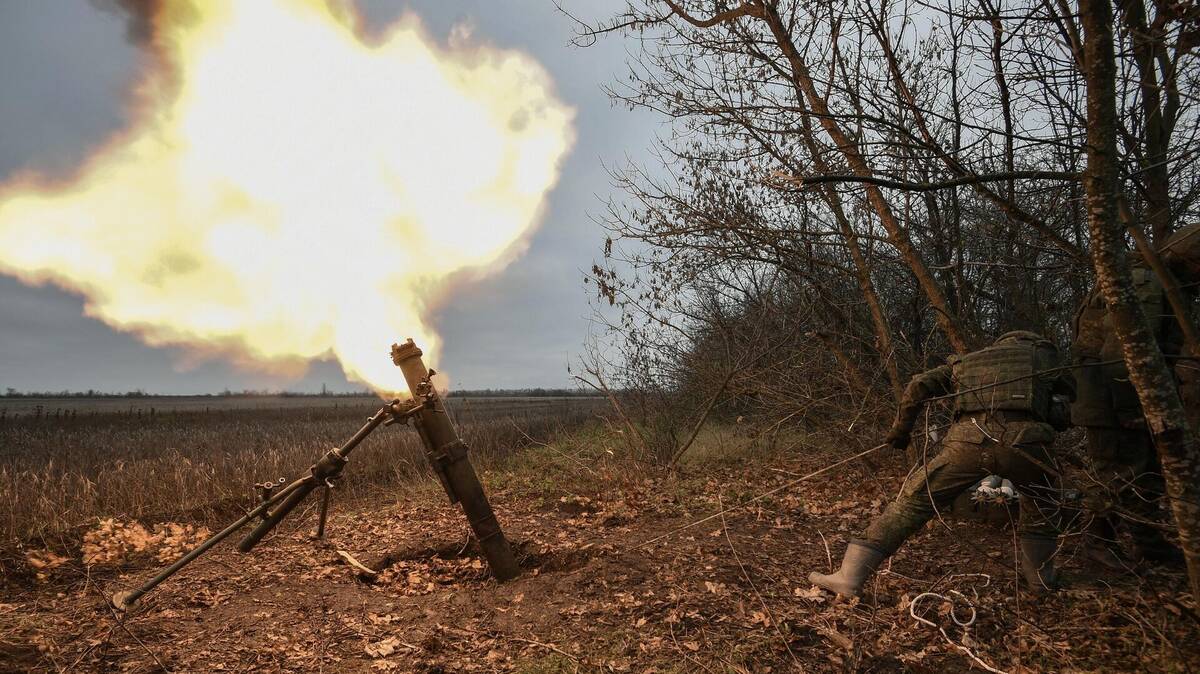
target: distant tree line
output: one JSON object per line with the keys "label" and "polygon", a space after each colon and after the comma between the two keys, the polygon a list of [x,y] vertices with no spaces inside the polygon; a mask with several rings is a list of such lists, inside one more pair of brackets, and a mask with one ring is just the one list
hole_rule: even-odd
{"label": "distant tree line", "polygon": [[[0,397],[17,399],[22,398],[93,398],[102,399],[174,397],[209,398],[272,397],[297,398],[345,398],[366,397],[377,398],[376,394],[369,390],[333,392],[326,390],[319,392],[299,392],[257,389],[245,389],[240,391],[224,390],[218,393],[188,394],[150,394],[141,389],[125,392],[107,392],[90,389],[86,391],[21,391],[9,386]],[[446,397],[591,397],[596,395],[592,390],[536,387],[517,389],[489,389],[451,390]]]}
{"label": "distant tree line", "polygon": [[262,397],[274,396],[279,397],[377,397],[370,390],[335,392],[299,392],[259,389],[245,389],[238,391],[226,389],[217,393],[183,394],[160,394],[148,393],[142,389],[123,392],[109,392],[90,389],[83,391],[62,390],[58,391],[22,391],[8,386],[1,397],[8,398],[95,398],[99,399],[177,397],[221,398]]}

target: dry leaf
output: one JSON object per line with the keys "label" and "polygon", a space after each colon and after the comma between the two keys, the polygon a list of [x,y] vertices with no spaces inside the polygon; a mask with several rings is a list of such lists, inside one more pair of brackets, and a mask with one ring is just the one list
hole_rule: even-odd
{"label": "dry leaf", "polygon": [[388,656],[395,652],[400,643],[399,638],[393,636],[372,644],[366,644],[365,649],[366,653],[374,658],[379,658]]}

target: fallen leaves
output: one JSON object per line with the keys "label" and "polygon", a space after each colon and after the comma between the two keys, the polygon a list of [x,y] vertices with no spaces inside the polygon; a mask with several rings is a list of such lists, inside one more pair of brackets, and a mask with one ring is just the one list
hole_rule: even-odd
{"label": "fallen leaves", "polygon": [[88,566],[119,566],[127,564],[143,554],[150,554],[158,563],[173,561],[201,543],[212,534],[206,527],[187,524],[172,523],[156,524],[151,531],[138,522],[125,522],[110,518],[101,521],[85,534],[80,552],[83,563]]}
{"label": "fallen leaves", "polygon": [[[965,555],[941,529],[930,529],[896,558],[896,572],[878,574],[864,600],[839,600],[804,581],[807,572],[827,565],[823,546],[799,544],[852,512],[865,515],[879,497],[842,484],[812,485],[801,497],[782,493],[775,504],[728,514],[728,529],[746,566],[745,577],[731,557],[721,527],[696,529],[653,548],[636,549],[639,542],[711,512],[719,491],[736,482],[744,500],[759,489],[751,468],[736,468],[704,480],[701,493],[689,495],[692,484],[647,483],[639,492],[598,489],[586,496],[530,500],[499,492],[499,514],[528,569],[520,580],[496,585],[475,548],[463,545],[461,513],[439,501],[340,513],[332,529],[337,547],[311,545],[308,522],[285,530],[252,558],[219,549],[163,589],[129,627],[175,671],[370,671],[374,672],[615,671],[651,672],[700,671],[783,671],[789,648],[814,672],[846,669],[959,671],[971,666],[965,656],[907,617],[910,601],[933,581],[968,563],[991,564],[985,554]],[[929,600],[920,613],[946,624],[954,641],[1012,672],[1007,655],[1065,670],[1128,669],[1162,671],[1166,650],[1140,646],[1144,633],[1129,619],[1112,622],[1101,635],[1081,631],[1094,622],[1098,594],[1060,596],[1027,612],[1052,612],[1043,629],[1011,629],[1010,587],[999,581],[981,591],[979,623],[966,632],[952,626],[945,604]],[[20,622],[54,635],[38,642],[40,663],[70,664],[91,647],[76,670],[149,671],[156,667],[139,645],[101,620],[85,594],[65,584],[39,587],[35,620],[22,597],[0,605],[0,628]],[[1130,603],[1181,642],[1196,632],[1176,615],[1189,609],[1183,593],[1164,606],[1144,597]],[[390,555],[371,584],[358,583],[350,570],[363,551]],[[153,529],[121,534],[115,521],[109,537],[133,544],[154,537]],[[606,518],[629,507],[640,518],[636,527],[612,526]],[[26,553],[49,569],[75,560],[39,551]],[[1115,597],[1137,598],[1136,590],[1115,588]],[[828,544],[836,555],[845,541],[834,535]],[[994,551],[990,532],[972,529]],[[1066,638],[1088,633],[1087,648]],[[54,612],[72,616],[49,628]],[[34,641],[1,633],[12,643]],[[154,554],[148,544],[138,554]]]}
{"label": "fallen leaves", "polygon": [[381,658],[389,656],[396,652],[398,648],[402,647],[402,642],[398,637],[392,636],[377,642],[365,644],[364,651],[373,658]]}
{"label": "fallen leaves", "polygon": [[57,554],[50,550],[33,550],[25,552],[25,562],[34,570],[38,579],[43,581],[47,579],[52,571],[62,566],[68,562],[69,558]]}
{"label": "fallen leaves", "polygon": [[798,587],[793,589],[793,596],[799,598],[816,603],[823,603],[828,599],[827,594],[819,586],[813,585],[806,589]]}

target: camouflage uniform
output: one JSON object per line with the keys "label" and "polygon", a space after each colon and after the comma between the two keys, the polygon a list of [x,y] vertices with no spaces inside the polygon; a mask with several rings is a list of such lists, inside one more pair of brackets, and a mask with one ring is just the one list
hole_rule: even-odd
{"label": "camouflage uniform", "polygon": [[1074,380],[1067,371],[1030,376],[1059,366],[1057,350],[1052,343],[1029,331],[1003,334],[993,346],[962,357],[952,357],[948,364],[915,376],[907,388],[888,442],[905,445],[922,405],[930,398],[957,393],[955,400],[956,419],[945,437],[943,450],[927,464],[914,471],[906,481],[899,496],[867,529],[861,540],[888,556],[939,511],[949,509],[955,498],[988,475],[999,475],[1010,480],[1022,494],[1019,528],[1022,537],[1053,540],[1057,534],[1054,499],[1046,498],[1057,492],[1058,486],[1049,445],[1056,434],[1051,422],[1053,396],[1059,395],[1074,399]]}
{"label": "camouflage uniform", "polygon": [[[1088,490],[1087,505],[1097,516],[1089,531],[1091,536],[1110,543],[1115,540],[1117,518],[1113,510],[1118,508],[1139,519],[1156,520],[1165,486],[1152,436],[1146,427],[1140,402],[1124,363],[1120,342],[1112,327],[1104,299],[1098,287],[1092,291],[1076,315],[1073,363],[1086,366],[1078,368],[1079,396],[1071,410],[1072,424],[1085,428],[1088,452],[1097,486]],[[1139,302],[1164,356],[1179,356],[1183,350],[1183,334],[1167,300],[1161,282],[1152,271],[1143,267],[1134,267],[1132,274]],[[1172,549],[1158,528],[1123,517],[1140,554],[1153,559],[1172,554]],[[1196,420],[1197,386],[1194,362],[1172,359],[1178,379],[1183,385],[1180,393],[1191,419]],[[1173,270],[1184,284],[1190,276],[1186,266],[1175,264]],[[1186,300],[1194,300],[1194,289],[1184,287]]]}
{"label": "camouflage uniform", "polygon": [[1182,355],[1188,357],[1178,361],[1174,369],[1180,388],[1181,401],[1194,432],[1200,433],[1200,353],[1194,353],[1185,348]]}
{"label": "camouflage uniform", "polygon": [[[1194,224],[1180,229],[1167,241],[1172,247],[1164,253],[1173,274],[1181,285],[1185,301],[1191,302],[1192,313],[1190,317],[1194,326],[1197,322],[1195,300],[1200,288],[1200,224]],[[1194,431],[1200,432],[1200,353],[1195,353],[1184,345],[1181,356],[1174,365],[1174,372],[1180,387],[1181,400]],[[1178,326],[1172,326],[1173,330],[1178,330]]]}

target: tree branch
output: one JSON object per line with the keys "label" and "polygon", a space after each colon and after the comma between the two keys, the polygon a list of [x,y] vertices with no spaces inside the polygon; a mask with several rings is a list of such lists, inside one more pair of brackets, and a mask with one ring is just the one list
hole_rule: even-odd
{"label": "tree branch", "polygon": [[674,14],[696,27],[701,28],[707,28],[724,23],[743,16],[750,16],[758,18],[763,18],[763,11],[761,7],[747,2],[738,7],[719,13],[708,19],[700,19],[692,16],[672,0],[663,0],[670,8]]}
{"label": "tree branch", "polygon": [[1014,171],[1001,173],[969,175],[938,183],[918,183],[893,180],[876,176],[848,175],[837,174],[813,176],[796,176],[773,172],[772,177],[795,185],[800,188],[807,188],[822,184],[846,182],[864,183],[886,188],[914,192],[930,192],[965,185],[1014,180],[1053,180],[1080,181],[1080,173],[1055,171]]}

